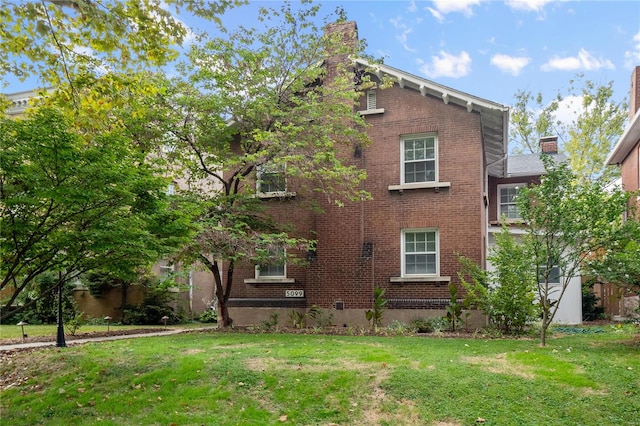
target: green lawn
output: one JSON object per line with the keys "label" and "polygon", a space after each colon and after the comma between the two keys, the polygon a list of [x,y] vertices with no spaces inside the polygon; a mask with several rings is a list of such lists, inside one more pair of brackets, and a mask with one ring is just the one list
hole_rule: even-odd
{"label": "green lawn", "polygon": [[[102,325],[82,325],[77,331],[78,335],[85,333],[98,332],[104,332],[108,330],[111,332],[116,332],[120,330],[147,329],[156,329],[161,332],[165,327],[161,325],[110,325],[109,327],[106,324]],[[57,325],[32,325],[28,324],[24,326],[24,331],[29,337],[44,336],[56,336],[57,329]],[[13,339],[20,339],[22,336],[22,330],[20,326],[14,325],[0,325],[0,344],[2,344],[2,340]],[[189,324],[169,325],[166,328],[195,328],[216,327],[216,324],[190,323]],[[70,330],[69,326],[65,326],[65,332],[68,337]]]}
{"label": "green lawn", "polygon": [[547,347],[541,348],[536,340],[438,338],[212,333],[197,333],[88,344],[18,353],[3,358],[0,370],[4,382],[0,400],[2,425],[273,425],[286,424],[319,425],[542,425],[640,425],[640,344],[634,327],[606,327],[602,334],[552,335]]}

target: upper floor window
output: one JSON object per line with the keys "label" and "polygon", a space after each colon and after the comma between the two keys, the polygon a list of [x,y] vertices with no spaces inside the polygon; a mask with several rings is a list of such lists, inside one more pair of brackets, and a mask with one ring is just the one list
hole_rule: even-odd
{"label": "upper floor window", "polygon": [[402,166],[402,184],[429,182],[436,182],[438,178],[437,175],[437,137],[434,135],[423,134],[421,135],[414,135],[404,136],[401,138]]}
{"label": "upper floor window", "polygon": [[258,167],[257,176],[257,192],[262,195],[272,195],[285,193],[287,189],[286,184],[286,178],[284,170],[284,167],[278,166],[262,165]]}
{"label": "upper floor window", "polygon": [[286,277],[286,269],[285,250],[281,248],[282,249],[273,249],[269,250],[269,261],[268,261],[256,266],[256,278],[282,278]]}
{"label": "upper floor window", "polygon": [[368,91],[366,95],[367,105],[367,110],[374,110],[377,108],[376,93],[375,91]]}
{"label": "upper floor window", "polygon": [[438,231],[433,229],[402,230],[402,276],[423,275],[438,275],[439,271],[438,262],[439,251],[438,236]]}
{"label": "upper floor window", "polygon": [[521,185],[503,185],[498,187],[498,194],[499,200],[498,211],[498,215],[500,219],[504,217],[508,220],[512,220],[521,219],[521,215],[520,210],[517,204],[517,198],[523,187],[522,183]]}

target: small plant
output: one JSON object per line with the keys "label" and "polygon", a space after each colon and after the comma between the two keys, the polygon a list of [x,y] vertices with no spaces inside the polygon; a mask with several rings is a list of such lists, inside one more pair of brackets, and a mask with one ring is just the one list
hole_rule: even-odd
{"label": "small plant", "polygon": [[76,312],[74,316],[66,321],[66,323],[67,329],[72,336],[75,336],[77,332],[85,322],[83,318],[83,312]]}
{"label": "small plant", "polygon": [[[445,318],[450,325],[451,331],[456,331],[457,326],[462,322],[462,314],[464,309],[468,307],[467,300],[459,301],[457,297],[458,291],[457,285],[454,283],[450,283],[449,286],[450,296],[450,300],[446,308],[447,313]],[[467,311],[466,315],[468,318],[469,314]]]}
{"label": "small plant", "polygon": [[213,309],[208,309],[202,313],[198,316],[198,321],[204,323],[217,323],[218,315],[218,314],[217,310]]}
{"label": "small plant", "polygon": [[407,324],[397,320],[393,320],[386,328],[390,335],[404,335],[413,332],[413,328]]}
{"label": "small plant", "polygon": [[279,313],[277,312],[272,312],[268,320],[261,321],[261,325],[264,330],[269,331],[274,331],[272,330],[278,331],[279,317]]}
{"label": "small plant", "polygon": [[292,310],[290,314],[289,315],[289,322],[291,326],[291,327],[295,328],[300,329],[304,328],[306,325],[306,314],[295,310]]}
{"label": "small plant", "polygon": [[374,288],[374,298],[373,309],[365,312],[366,319],[370,322],[372,331],[376,332],[382,323],[383,313],[386,308],[387,301],[384,297],[385,289],[378,287]]}
{"label": "small plant", "polygon": [[410,324],[410,328],[414,330],[414,332],[421,333],[440,333],[449,327],[446,317],[432,317],[430,318],[417,318],[412,320]]}
{"label": "small plant", "polygon": [[315,320],[317,327],[322,329],[330,327],[333,325],[333,313],[325,313],[325,311],[316,305],[313,305],[307,313],[307,317]]}

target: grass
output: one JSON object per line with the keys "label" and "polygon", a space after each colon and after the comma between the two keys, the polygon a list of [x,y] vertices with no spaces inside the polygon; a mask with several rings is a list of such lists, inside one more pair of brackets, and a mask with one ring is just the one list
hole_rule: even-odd
{"label": "grass", "polygon": [[313,425],[471,425],[480,422],[487,425],[637,425],[640,408],[640,347],[634,327],[626,326],[619,328],[607,327],[605,332],[591,335],[575,334],[554,335],[543,349],[536,340],[440,338],[211,333],[197,333],[100,343],[16,353],[4,358],[0,370],[4,384],[0,400],[2,424],[20,425],[122,425],[269,425],[290,424]]}
{"label": "grass", "polygon": [[[56,336],[57,330],[57,325],[28,325],[24,326],[24,331],[29,337],[44,336]],[[18,339],[22,337],[22,330],[20,326],[14,325],[0,325],[0,343],[5,339]],[[145,329],[158,329],[158,331],[165,329],[164,325],[110,325],[108,329],[113,332],[117,332],[118,330]],[[83,325],[77,330],[76,334],[80,334],[94,332],[103,332],[107,331],[107,324],[99,325]],[[190,324],[168,325],[166,328],[188,328],[211,327],[215,327],[215,324],[189,323]],[[65,325],[65,333],[69,336],[69,327]]]}

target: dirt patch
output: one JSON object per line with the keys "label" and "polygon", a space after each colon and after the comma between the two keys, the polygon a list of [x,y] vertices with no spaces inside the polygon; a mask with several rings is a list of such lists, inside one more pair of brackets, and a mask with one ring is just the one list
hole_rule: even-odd
{"label": "dirt patch", "polygon": [[486,371],[496,374],[505,374],[511,376],[515,376],[530,380],[535,378],[533,372],[521,365],[510,363],[507,359],[507,354],[505,353],[494,357],[462,357],[461,361],[474,365],[480,366]]}

